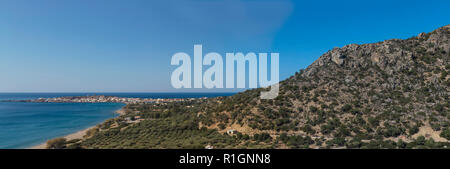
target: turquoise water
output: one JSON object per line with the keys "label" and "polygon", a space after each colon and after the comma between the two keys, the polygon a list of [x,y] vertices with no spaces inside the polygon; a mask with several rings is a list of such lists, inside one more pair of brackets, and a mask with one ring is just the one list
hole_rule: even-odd
{"label": "turquoise water", "polygon": [[193,98],[206,97],[229,96],[235,93],[0,93],[0,144],[0,148],[26,148],[40,144],[50,139],[67,135],[82,130],[100,123],[110,118],[119,116],[114,112],[124,106],[124,104],[118,103],[31,103],[9,102],[1,102],[3,100],[19,100],[26,99],[49,98],[67,96],[83,96],[100,95],[124,97],[147,98]]}
{"label": "turquoise water", "polygon": [[117,116],[119,115],[114,112],[124,106],[124,104],[118,103],[26,103],[4,102],[0,102],[0,148],[25,148],[41,144],[50,139],[67,135],[100,123],[110,118]]}
{"label": "turquoise water", "polygon": [[230,96],[236,93],[0,93],[0,101],[3,100],[23,100],[27,99],[50,98],[56,97],[73,96],[85,96],[100,95],[111,96],[135,98],[192,98],[209,97],[226,96]]}

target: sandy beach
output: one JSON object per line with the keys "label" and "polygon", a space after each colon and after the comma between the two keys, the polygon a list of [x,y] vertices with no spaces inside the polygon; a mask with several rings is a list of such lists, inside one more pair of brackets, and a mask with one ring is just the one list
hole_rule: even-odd
{"label": "sandy beach", "polygon": [[[68,141],[76,139],[83,139],[83,138],[89,130],[96,127],[97,126],[91,126],[91,127],[84,129],[68,135],[67,135],[62,138],[66,138],[67,140]],[[47,144],[46,142],[39,145],[33,146],[27,149],[46,149]],[[121,115],[125,114],[125,110],[122,108],[114,112],[116,113],[120,115]]]}

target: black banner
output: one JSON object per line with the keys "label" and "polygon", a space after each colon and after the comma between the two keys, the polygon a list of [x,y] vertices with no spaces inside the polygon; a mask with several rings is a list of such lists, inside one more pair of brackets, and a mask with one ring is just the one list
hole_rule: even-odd
{"label": "black banner", "polygon": [[377,167],[414,165],[416,162],[425,163],[429,166],[443,164],[448,160],[449,150],[233,150],[177,150],[173,149],[169,150],[161,150],[156,150],[0,150],[1,158],[2,163],[15,163],[18,158],[26,164],[28,163],[33,164],[64,165],[72,167],[83,167],[90,166],[106,167],[108,166],[124,168],[136,167],[143,168],[154,168],[154,166],[162,166],[170,168],[281,168],[310,168],[311,166],[320,167],[330,166],[331,167]]}

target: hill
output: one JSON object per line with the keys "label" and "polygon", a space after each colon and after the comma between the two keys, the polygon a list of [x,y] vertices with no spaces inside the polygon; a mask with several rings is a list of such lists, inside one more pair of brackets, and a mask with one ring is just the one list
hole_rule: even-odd
{"label": "hill", "polygon": [[220,148],[448,148],[450,144],[449,78],[450,64],[450,24],[429,33],[422,33],[415,37],[403,40],[396,39],[370,44],[352,44],[328,51],[308,67],[280,83],[280,95],[272,100],[259,100],[259,94],[262,89],[249,90],[232,96],[215,98],[178,103],[152,104],[130,104],[126,106],[127,114],[103,123],[93,130],[82,140],[77,140],[66,143],[68,148],[203,148],[207,147]]}

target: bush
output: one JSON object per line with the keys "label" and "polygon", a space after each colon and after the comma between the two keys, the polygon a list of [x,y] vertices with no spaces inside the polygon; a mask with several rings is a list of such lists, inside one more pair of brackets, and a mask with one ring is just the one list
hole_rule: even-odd
{"label": "bush", "polygon": [[328,144],[331,145],[344,146],[345,144],[345,138],[341,137],[337,137],[332,140],[328,141]]}
{"label": "bush", "polygon": [[251,137],[247,134],[244,134],[242,137],[243,140],[249,140],[250,138]]}
{"label": "bush", "polygon": [[272,140],[272,137],[267,133],[263,133],[259,134],[255,134],[254,136],[254,140],[257,141],[261,142],[270,141]]}
{"label": "bush", "polygon": [[67,149],[83,149],[80,143],[73,143],[75,144],[71,144],[67,146]]}
{"label": "bush", "polygon": [[445,139],[450,140],[450,129],[448,128],[447,128],[443,130],[442,131],[440,135],[440,137],[447,138]]}
{"label": "bush", "polygon": [[314,113],[318,111],[318,108],[314,107],[315,106],[310,106],[310,111]]}
{"label": "bush", "polygon": [[302,129],[303,131],[309,134],[315,134],[316,131],[309,125],[305,125]]}
{"label": "bush", "polygon": [[346,148],[354,149],[355,148],[360,148],[362,145],[362,143],[360,139],[354,139],[352,140],[347,143],[345,143]]}
{"label": "bush", "polygon": [[45,148],[50,149],[62,149],[66,147],[66,138],[57,138],[47,141],[47,147]]}
{"label": "bush", "polygon": [[379,120],[376,118],[370,117],[369,116],[368,121],[373,127],[377,127],[379,124]]}
{"label": "bush", "polygon": [[219,123],[221,124],[218,124],[219,129],[224,130],[226,127],[227,126],[223,123]]}
{"label": "bush", "polygon": [[420,136],[418,137],[417,137],[415,141],[417,145],[424,145],[426,140],[424,136]]}
{"label": "bush", "polygon": [[397,143],[396,143],[398,148],[405,148],[406,147],[406,143],[401,139],[399,139]]}
{"label": "bush", "polygon": [[309,145],[314,144],[314,141],[308,136],[304,137],[299,135],[295,136],[287,136],[287,134],[286,133],[282,133],[280,136],[280,140],[282,141],[291,148],[309,148]]}
{"label": "bush", "polygon": [[83,137],[90,137],[96,134],[96,132],[97,134],[99,130],[96,126],[95,128],[90,129],[87,131],[85,136]]}
{"label": "bush", "polygon": [[402,128],[391,126],[386,126],[386,127],[383,131],[382,133],[384,137],[396,137],[402,134],[403,133],[402,129],[404,128]]}
{"label": "bush", "polygon": [[342,108],[343,113],[344,112],[347,112],[351,110],[352,108],[352,106],[348,104],[345,104]]}
{"label": "bush", "polygon": [[440,131],[441,127],[440,128],[440,124],[436,123],[430,123],[431,126],[434,131]]}
{"label": "bush", "polygon": [[419,132],[419,126],[417,125],[415,125],[409,129],[409,134],[412,135],[413,135]]}

